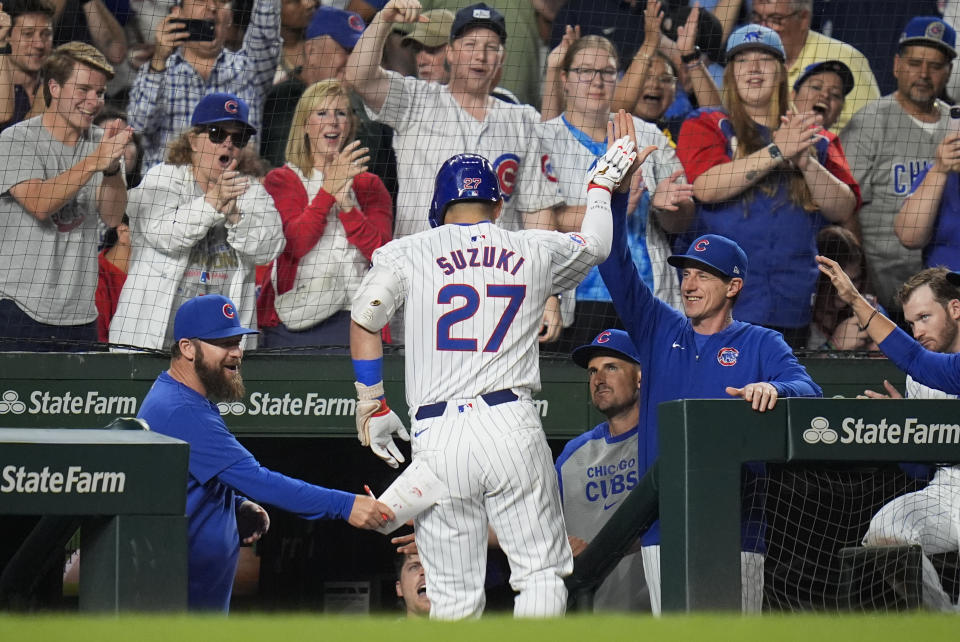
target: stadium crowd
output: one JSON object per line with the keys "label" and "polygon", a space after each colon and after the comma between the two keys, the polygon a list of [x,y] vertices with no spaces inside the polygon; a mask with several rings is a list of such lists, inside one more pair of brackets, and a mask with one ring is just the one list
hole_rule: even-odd
{"label": "stadium crowd", "polygon": [[[757,0],[588,2],[537,0],[490,3],[342,0],[318,6],[316,0],[88,0],[76,6],[44,0],[12,0],[0,10],[0,152],[4,160],[0,269],[0,350],[91,350],[99,340],[117,349],[170,349],[172,315],[180,303],[198,294],[231,295],[244,322],[263,329],[260,348],[335,351],[346,346],[350,301],[376,247],[425,228],[432,180],[439,165],[455,152],[480,152],[493,162],[505,200],[503,227],[577,230],[585,205],[579,176],[603,150],[607,115],[623,107],[634,114],[641,137],[660,148],[631,185],[629,240],[640,275],[661,299],[679,308],[679,279],[665,260],[702,233],[722,233],[745,247],[751,264],[751,285],[734,310],[735,317],[781,331],[794,350],[867,349],[872,344],[845,307],[831,305],[813,261],[817,252],[843,250],[840,264],[855,265],[857,281],[881,310],[904,322],[895,294],[901,283],[924,267],[960,268],[955,210],[960,144],[951,112],[958,3],[918,3],[928,15],[906,14],[902,4],[882,3],[882,38],[894,55],[857,51],[866,36],[836,4],[817,0]],[[567,352],[607,327],[622,327],[598,271],[572,292],[557,293],[544,310],[541,350]],[[676,212],[662,208],[666,194],[689,181],[695,192]],[[387,342],[403,344],[402,322],[383,330]]]}
{"label": "stadium crowd", "polygon": [[[609,424],[590,439],[621,436],[639,421],[640,357],[615,304],[626,283],[657,298],[660,317],[685,324],[681,282],[697,240],[724,238],[745,252],[750,274],[732,298],[732,317],[783,335],[782,361],[794,368],[792,351],[878,350],[875,315],[898,322],[922,339],[924,318],[911,311],[909,279],[926,268],[960,271],[960,106],[960,65],[954,65],[960,1],[876,2],[809,0],[492,0],[486,4],[455,0],[9,0],[0,6],[0,349],[6,351],[170,350],[196,337],[177,331],[177,310],[201,294],[227,296],[245,330],[244,348],[348,353],[351,303],[378,247],[427,229],[437,169],[454,154],[482,154],[495,170],[504,204],[496,223],[507,229],[581,230],[588,202],[584,176],[607,149],[610,116],[621,109],[631,113],[639,148],[655,147],[630,184],[624,239],[637,276],[604,281],[604,267],[594,268],[574,290],[551,293],[540,321],[540,349],[565,354],[604,335],[620,337],[620,348],[581,352],[581,366],[626,397],[626,405],[606,414],[625,430],[611,436]],[[415,552],[401,559],[397,590],[413,614],[429,611],[423,571]],[[413,314],[398,313],[379,333],[385,344],[402,345]],[[659,558],[642,560],[658,611]],[[588,364],[599,357],[618,360],[616,377]],[[613,455],[596,445],[576,456],[605,460]],[[944,301],[957,302],[956,284],[943,277]],[[627,260],[606,263],[624,274],[633,274]],[[827,256],[835,273],[818,266],[817,255]],[[681,380],[661,397],[682,393]],[[820,394],[813,382],[797,394]],[[953,341],[936,351],[956,353]],[[858,310],[851,292],[865,295]]]}

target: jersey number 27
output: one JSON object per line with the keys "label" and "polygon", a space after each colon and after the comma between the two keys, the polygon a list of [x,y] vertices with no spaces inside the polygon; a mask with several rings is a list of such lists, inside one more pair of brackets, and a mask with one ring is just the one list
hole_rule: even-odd
{"label": "jersey number 27", "polygon": [[[443,314],[437,321],[437,350],[477,352],[479,341],[475,338],[455,338],[450,336],[451,329],[457,324],[473,317],[481,306],[481,296],[475,288],[466,284],[448,284],[438,291],[437,304],[450,305],[456,297],[466,300],[463,305]],[[526,285],[504,285],[486,284],[486,298],[505,298],[509,299],[503,314],[483,348],[483,352],[495,352],[499,350],[509,328],[516,316],[525,297]]]}

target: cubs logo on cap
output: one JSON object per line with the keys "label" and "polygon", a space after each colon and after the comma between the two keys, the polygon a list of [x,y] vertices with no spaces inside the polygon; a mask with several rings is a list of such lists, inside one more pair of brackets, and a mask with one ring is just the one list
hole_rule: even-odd
{"label": "cubs logo on cap", "polygon": [[951,60],[957,55],[956,48],[956,32],[951,26],[938,17],[934,16],[919,16],[911,19],[904,28],[899,41],[898,52],[904,47],[913,45],[928,46],[938,49],[948,56]]}
{"label": "cubs logo on cap", "polygon": [[258,334],[257,330],[244,327],[240,324],[234,303],[227,297],[220,295],[207,295],[194,297],[185,302],[178,308],[174,322],[174,341],[178,342],[183,338],[204,340],[228,338],[248,334]]}
{"label": "cubs logo on cap", "polygon": [[329,6],[320,6],[314,12],[310,22],[305,32],[305,39],[310,40],[324,36],[328,36],[350,53],[362,35],[367,25],[359,14]]}
{"label": "cubs logo on cap", "polygon": [[608,329],[599,333],[590,344],[583,345],[573,350],[571,357],[576,364],[584,368],[588,367],[589,361],[599,354],[608,354],[640,365],[640,358],[632,341],[625,331],[617,329]]}
{"label": "cubs logo on cap", "polygon": [[670,265],[680,268],[704,266],[729,278],[745,278],[747,273],[747,256],[737,243],[723,236],[711,234],[707,234],[695,239],[691,244],[686,254],[670,256],[667,260]]}
{"label": "cubs logo on cap", "polygon": [[249,123],[249,108],[246,102],[235,94],[228,92],[215,92],[202,97],[194,109],[191,119],[191,126],[203,125],[226,122],[237,122],[247,127],[252,133],[256,133],[256,129]]}

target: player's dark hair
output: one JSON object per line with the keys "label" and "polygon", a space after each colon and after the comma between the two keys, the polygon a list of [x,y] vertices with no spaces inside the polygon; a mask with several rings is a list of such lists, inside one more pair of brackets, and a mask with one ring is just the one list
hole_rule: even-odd
{"label": "player's dark hair", "polygon": [[912,276],[902,285],[896,295],[897,302],[901,305],[905,304],[915,291],[925,285],[930,287],[936,301],[945,309],[951,300],[960,298],[960,289],[948,282],[946,276],[950,271],[946,268],[941,266],[923,270]]}

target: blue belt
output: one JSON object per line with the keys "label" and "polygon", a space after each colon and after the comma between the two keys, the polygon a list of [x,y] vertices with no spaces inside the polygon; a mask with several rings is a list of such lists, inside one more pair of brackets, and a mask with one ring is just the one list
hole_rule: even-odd
{"label": "blue belt", "polygon": [[[485,401],[488,406],[495,406],[504,403],[515,401],[519,398],[511,389],[503,389],[497,391],[479,395]],[[445,412],[448,402],[444,401],[418,407],[415,417],[418,420],[422,420],[441,416]]]}

